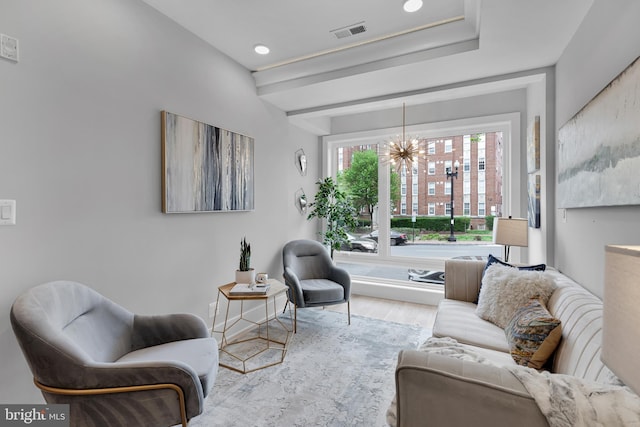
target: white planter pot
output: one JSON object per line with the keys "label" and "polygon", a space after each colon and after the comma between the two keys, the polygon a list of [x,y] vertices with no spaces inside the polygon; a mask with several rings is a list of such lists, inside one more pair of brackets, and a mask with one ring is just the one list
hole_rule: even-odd
{"label": "white planter pot", "polygon": [[255,282],[255,271],[252,267],[251,269],[247,271],[243,271],[237,270],[235,275],[236,279],[235,282],[237,283],[241,283],[254,284]]}

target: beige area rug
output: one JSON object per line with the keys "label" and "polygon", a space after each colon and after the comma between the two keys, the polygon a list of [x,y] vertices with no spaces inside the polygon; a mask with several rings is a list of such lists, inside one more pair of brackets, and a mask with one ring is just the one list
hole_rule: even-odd
{"label": "beige area rug", "polygon": [[358,426],[369,427],[386,426],[385,412],[395,393],[394,375],[398,352],[403,349],[414,349],[431,335],[431,331],[420,327],[355,316],[348,327],[346,314],[320,309],[298,310],[298,333],[292,336],[284,363],[244,375],[221,367],[214,387],[206,402],[203,414],[191,420],[189,427],[236,426],[240,427],[293,426]]}

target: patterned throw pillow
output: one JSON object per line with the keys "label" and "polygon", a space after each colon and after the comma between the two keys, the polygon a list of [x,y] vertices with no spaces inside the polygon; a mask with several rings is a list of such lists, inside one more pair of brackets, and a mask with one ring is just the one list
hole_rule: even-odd
{"label": "patterned throw pillow", "polygon": [[561,339],[561,321],[552,316],[540,301],[532,299],[529,303],[518,309],[505,329],[505,333],[510,349],[510,353],[517,364],[537,369],[541,369],[554,352]]}
{"label": "patterned throw pillow", "polygon": [[507,326],[516,311],[522,306],[528,303],[531,298],[539,299],[545,305],[555,289],[555,282],[551,276],[544,272],[536,271],[524,271],[496,264],[488,268],[483,279],[483,285],[481,289],[477,307],[475,313],[481,318],[495,324],[503,329]]}

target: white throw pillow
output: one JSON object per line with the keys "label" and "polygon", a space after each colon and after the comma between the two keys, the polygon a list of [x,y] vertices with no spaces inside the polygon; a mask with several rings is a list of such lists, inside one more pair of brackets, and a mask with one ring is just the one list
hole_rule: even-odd
{"label": "white throw pillow", "polygon": [[518,309],[528,303],[531,298],[536,298],[546,305],[555,288],[555,282],[547,273],[538,271],[525,271],[496,264],[488,267],[483,278],[476,314],[483,319],[491,322],[504,329]]}

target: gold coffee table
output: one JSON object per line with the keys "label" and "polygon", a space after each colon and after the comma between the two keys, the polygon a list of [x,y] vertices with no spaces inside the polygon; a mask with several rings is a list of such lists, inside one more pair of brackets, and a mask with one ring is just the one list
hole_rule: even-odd
{"label": "gold coffee table", "polygon": [[[291,335],[293,331],[293,322],[289,305],[289,321],[285,323],[282,319],[278,318],[277,297],[288,292],[288,287],[276,279],[269,279],[270,288],[265,295],[231,295],[230,291],[235,284],[234,282],[219,286],[212,329],[212,333],[223,334],[220,343],[220,360],[219,365],[241,373],[247,373],[282,363],[285,357]],[[225,316],[222,330],[215,330],[221,299],[221,295],[226,302]],[[230,308],[233,301],[238,301],[240,305],[240,313],[230,319]],[[264,311],[260,308],[262,304],[258,303],[250,304],[255,301],[264,301]],[[249,311],[246,306],[252,306]]]}

